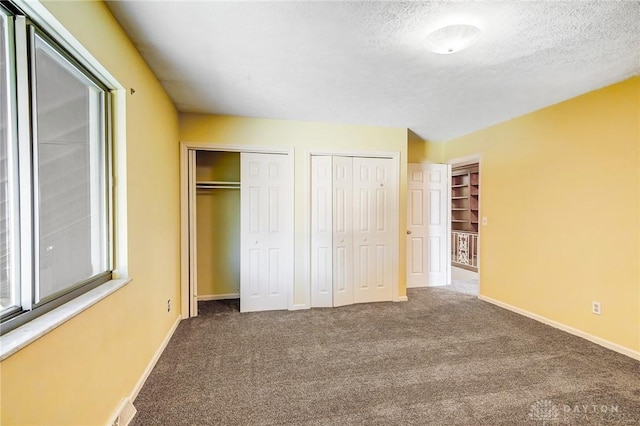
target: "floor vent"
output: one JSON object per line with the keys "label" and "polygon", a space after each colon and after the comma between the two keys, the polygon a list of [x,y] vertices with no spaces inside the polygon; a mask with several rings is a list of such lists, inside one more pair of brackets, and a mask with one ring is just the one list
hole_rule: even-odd
{"label": "floor vent", "polygon": [[111,426],[128,426],[131,421],[137,412],[136,408],[134,406],[128,398],[125,398],[121,403],[119,407],[117,416],[113,422]]}

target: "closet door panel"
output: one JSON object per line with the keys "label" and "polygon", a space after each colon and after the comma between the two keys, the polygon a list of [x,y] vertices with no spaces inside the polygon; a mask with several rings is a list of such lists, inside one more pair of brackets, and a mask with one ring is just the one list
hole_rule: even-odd
{"label": "closet door panel", "polygon": [[396,221],[391,217],[394,210],[392,203],[396,201],[396,178],[393,172],[393,164],[391,159],[371,158],[353,158],[354,178],[353,189],[359,196],[354,199],[354,242],[356,246],[354,263],[355,267],[354,276],[354,303],[392,300],[392,287],[395,283],[393,261],[391,250],[393,246],[393,233],[390,225]]}
{"label": "closet door panel", "polygon": [[332,156],[311,156],[312,181],[311,196],[311,307],[333,307],[333,204],[332,195],[333,191],[332,178]]}
{"label": "closet door panel", "polygon": [[371,165],[368,160],[372,159],[354,158],[353,162],[354,166],[354,174],[353,189],[355,196],[353,201],[354,215],[354,292],[354,303],[369,302],[371,285],[370,280],[371,251],[370,248],[373,243],[370,226],[372,219],[371,202],[371,193],[373,188],[373,184],[371,178]]}
{"label": "closet door panel", "polygon": [[292,283],[292,262],[287,261],[291,256],[291,228],[293,220],[288,198],[287,184],[288,168],[288,159],[286,155],[271,154],[241,153],[241,274],[240,297],[241,312],[287,309],[288,292]]}
{"label": "closet door panel", "polygon": [[260,278],[260,272],[263,268],[261,264],[261,250],[257,248],[255,249],[249,249],[248,254],[248,263],[249,275],[246,284],[241,284],[247,289],[249,297],[260,297],[260,289],[261,285]]}
{"label": "closet door panel", "polygon": [[396,247],[395,234],[392,228],[392,223],[397,229],[398,223],[394,216],[397,209],[394,205],[397,201],[397,175],[394,171],[392,159],[375,159],[375,180],[374,184],[376,196],[375,226],[375,242],[376,246],[375,255],[375,264],[378,270],[376,274],[377,280],[374,293],[375,300],[392,300],[393,286],[397,285],[393,262],[392,247]]}
{"label": "closet door panel", "polygon": [[353,205],[352,201],[353,187],[353,160],[349,157],[341,157],[335,156],[333,160],[333,246],[333,306],[340,306],[354,303],[353,293]]}

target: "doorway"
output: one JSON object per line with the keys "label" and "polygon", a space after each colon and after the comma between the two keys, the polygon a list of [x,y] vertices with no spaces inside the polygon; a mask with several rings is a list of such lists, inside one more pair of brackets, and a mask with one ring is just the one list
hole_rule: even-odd
{"label": "doorway", "polygon": [[478,156],[474,156],[450,161],[452,167],[451,180],[451,264],[452,276],[450,289],[464,294],[479,295],[480,239],[480,229],[487,220],[482,218],[480,210],[481,200],[481,185],[480,160]]}

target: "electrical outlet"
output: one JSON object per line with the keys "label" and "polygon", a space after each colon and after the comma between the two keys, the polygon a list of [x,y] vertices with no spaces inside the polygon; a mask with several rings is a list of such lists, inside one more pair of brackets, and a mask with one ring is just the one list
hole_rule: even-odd
{"label": "electrical outlet", "polygon": [[171,301],[169,298],[167,301],[167,312],[170,312],[171,308]]}
{"label": "electrical outlet", "polygon": [[482,219],[482,224],[483,226],[487,226],[488,224],[488,218],[485,216],[483,216]]}
{"label": "electrical outlet", "polygon": [[592,313],[598,315],[602,314],[601,313],[601,306],[600,302],[596,301],[593,301],[592,304]]}

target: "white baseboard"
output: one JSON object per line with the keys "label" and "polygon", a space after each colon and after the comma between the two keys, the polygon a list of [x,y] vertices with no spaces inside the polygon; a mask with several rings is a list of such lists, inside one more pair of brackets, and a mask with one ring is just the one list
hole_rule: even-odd
{"label": "white baseboard", "polygon": [[288,308],[288,310],[293,311],[297,310],[301,310],[310,309],[311,308],[309,304],[294,304]]}
{"label": "white baseboard", "polygon": [[166,347],[178,326],[182,318],[178,317],[175,322],[172,326],[162,342],[154,354],[142,375],[136,384],[130,396],[130,401],[135,401],[136,398],[156,364]]}
{"label": "white baseboard", "polygon": [[406,302],[408,301],[408,297],[406,295],[404,296],[400,296],[397,298],[397,302]]}
{"label": "white baseboard", "polygon": [[479,294],[479,299],[516,313],[535,320],[573,335],[577,336],[614,351],[640,361],[640,352],[625,347],[574,328],[539,315],[494,299]]}
{"label": "white baseboard", "polygon": [[207,295],[198,295],[197,297],[198,301],[224,300],[227,299],[239,299],[240,297],[239,293],[231,293],[227,294]]}
{"label": "white baseboard", "polygon": [[135,407],[130,403],[134,402],[137,396],[144,385],[150,374],[170,340],[183,317],[179,316],[174,323],[156,351],[139,379],[134,387],[130,396],[124,399],[117,408],[115,413],[112,416],[107,426],[111,426],[118,418],[123,408],[128,404],[133,408],[133,415],[135,415]]}

